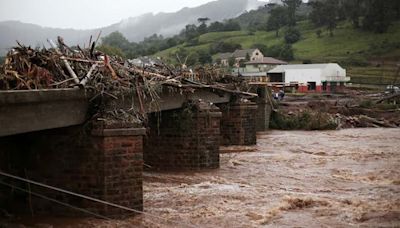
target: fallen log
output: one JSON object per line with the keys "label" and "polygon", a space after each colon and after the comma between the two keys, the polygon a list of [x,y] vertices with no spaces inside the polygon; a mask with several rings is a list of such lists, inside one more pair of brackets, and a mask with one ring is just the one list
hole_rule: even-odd
{"label": "fallen log", "polygon": [[70,75],[73,79],[73,81],[77,84],[79,84],[79,79],[73,70],[68,62],[64,57],[63,55],[57,47],[52,40],[48,40],[48,41],[52,48],[54,48],[55,51],[60,55],[61,55],[61,58],[60,58],[64,63],[67,69],[70,74]]}
{"label": "fallen log", "polygon": [[363,115],[362,114],[359,118],[360,121],[364,122],[369,123],[380,126],[381,127],[393,128],[397,128],[397,126],[390,123],[386,121],[380,121],[376,119]]}
{"label": "fallen log", "polygon": [[396,93],[394,94],[393,94],[389,96],[383,98],[377,101],[376,103],[379,104],[385,101],[395,98],[400,97],[400,93]]}

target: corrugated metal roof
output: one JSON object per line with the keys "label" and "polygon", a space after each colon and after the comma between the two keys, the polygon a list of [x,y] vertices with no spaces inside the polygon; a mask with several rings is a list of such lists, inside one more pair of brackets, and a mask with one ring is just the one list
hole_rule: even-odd
{"label": "corrugated metal roof", "polygon": [[286,71],[287,70],[294,70],[292,69],[298,70],[317,69],[324,69],[329,66],[331,65],[336,66],[342,68],[336,63],[327,63],[325,64],[303,64],[285,65],[280,65],[269,71],[268,73],[282,73]]}
{"label": "corrugated metal roof", "polygon": [[267,72],[242,72],[239,74],[243,77],[258,77],[265,76],[265,77],[267,76]]}
{"label": "corrugated metal roof", "polygon": [[263,64],[278,65],[282,64],[283,65],[289,64],[287,62],[283,61],[270,57],[265,57],[261,60],[257,60],[251,61],[245,63],[246,65]]}
{"label": "corrugated metal roof", "polygon": [[228,58],[232,57],[232,53],[222,53],[219,55],[222,60],[225,59],[230,59]]}
{"label": "corrugated metal roof", "polygon": [[235,58],[242,57],[246,57],[248,53],[249,56],[253,55],[251,54],[257,49],[246,49],[244,50],[236,50],[233,54],[233,55]]}

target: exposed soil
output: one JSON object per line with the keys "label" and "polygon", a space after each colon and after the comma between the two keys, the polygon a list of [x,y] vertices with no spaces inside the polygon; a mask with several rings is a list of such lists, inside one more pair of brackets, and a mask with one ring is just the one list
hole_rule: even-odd
{"label": "exposed soil", "polygon": [[275,131],[259,134],[257,147],[222,147],[221,169],[202,172],[159,173],[157,172],[145,173],[144,192],[145,212],[162,218],[154,218],[148,215],[144,215],[122,221],[107,221],[94,219],[68,220],[46,219],[29,221],[39,227],[53,227],[49,223],[57,227],[131,227],[135,225],[141,227],[183,227],[190,225],[197,227],[400,227],[400,129],[381,129],[349,129],[337,131]]}

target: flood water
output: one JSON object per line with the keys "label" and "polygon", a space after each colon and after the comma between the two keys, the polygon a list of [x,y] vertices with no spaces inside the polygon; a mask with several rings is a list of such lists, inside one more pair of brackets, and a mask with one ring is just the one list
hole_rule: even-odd
{"label": "flood water", "polygon": [[202,227],[400,227],[400,129],[348,129],[339,131],[318,131],[314,132],[294,131],[272,131],[258,134],[258,145],[250,147],[226,147],[222,148],[220,169],[211,171],[170,173],[148,172],[144,173],[144,207],[146,212],[156,216],[143,215],[122,221],[111,221],[91,220],[79,221],[82,227],[96,226],[111,227],[130,227],[134,225],[144,227],[183,227],[187,226]]}

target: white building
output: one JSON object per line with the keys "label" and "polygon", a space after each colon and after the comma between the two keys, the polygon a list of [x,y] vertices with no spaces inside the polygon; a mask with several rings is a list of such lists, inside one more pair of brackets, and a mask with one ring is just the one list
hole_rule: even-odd
{"label": "white building", "polygon": [[240,61],[245,61],[248,57],[248,60],[253,61],[261,61],[264,57],[263,53],[258,49],[246,49],[244,50],[235,50],[235,52],[231,53],[223,53],[219,55],[219,57],[221,60],[221,64],[224,66],[228,66],[229,64],[229,59],[234,57],[236,65],[239,65]]}
{"label": "white building", "polygon": [[335,63],[330,63],[326,64],[310,64],[288,65],[281,65],[276,67],[268,72],[269,82],[274,83],[279,83],[281,84],[295,86],[299,92],[306,92],[311,91],[322,92],[335,91],[344,87],[346,82],[350,81],[350,77],[346,77],[346,70],[341,67]]}

